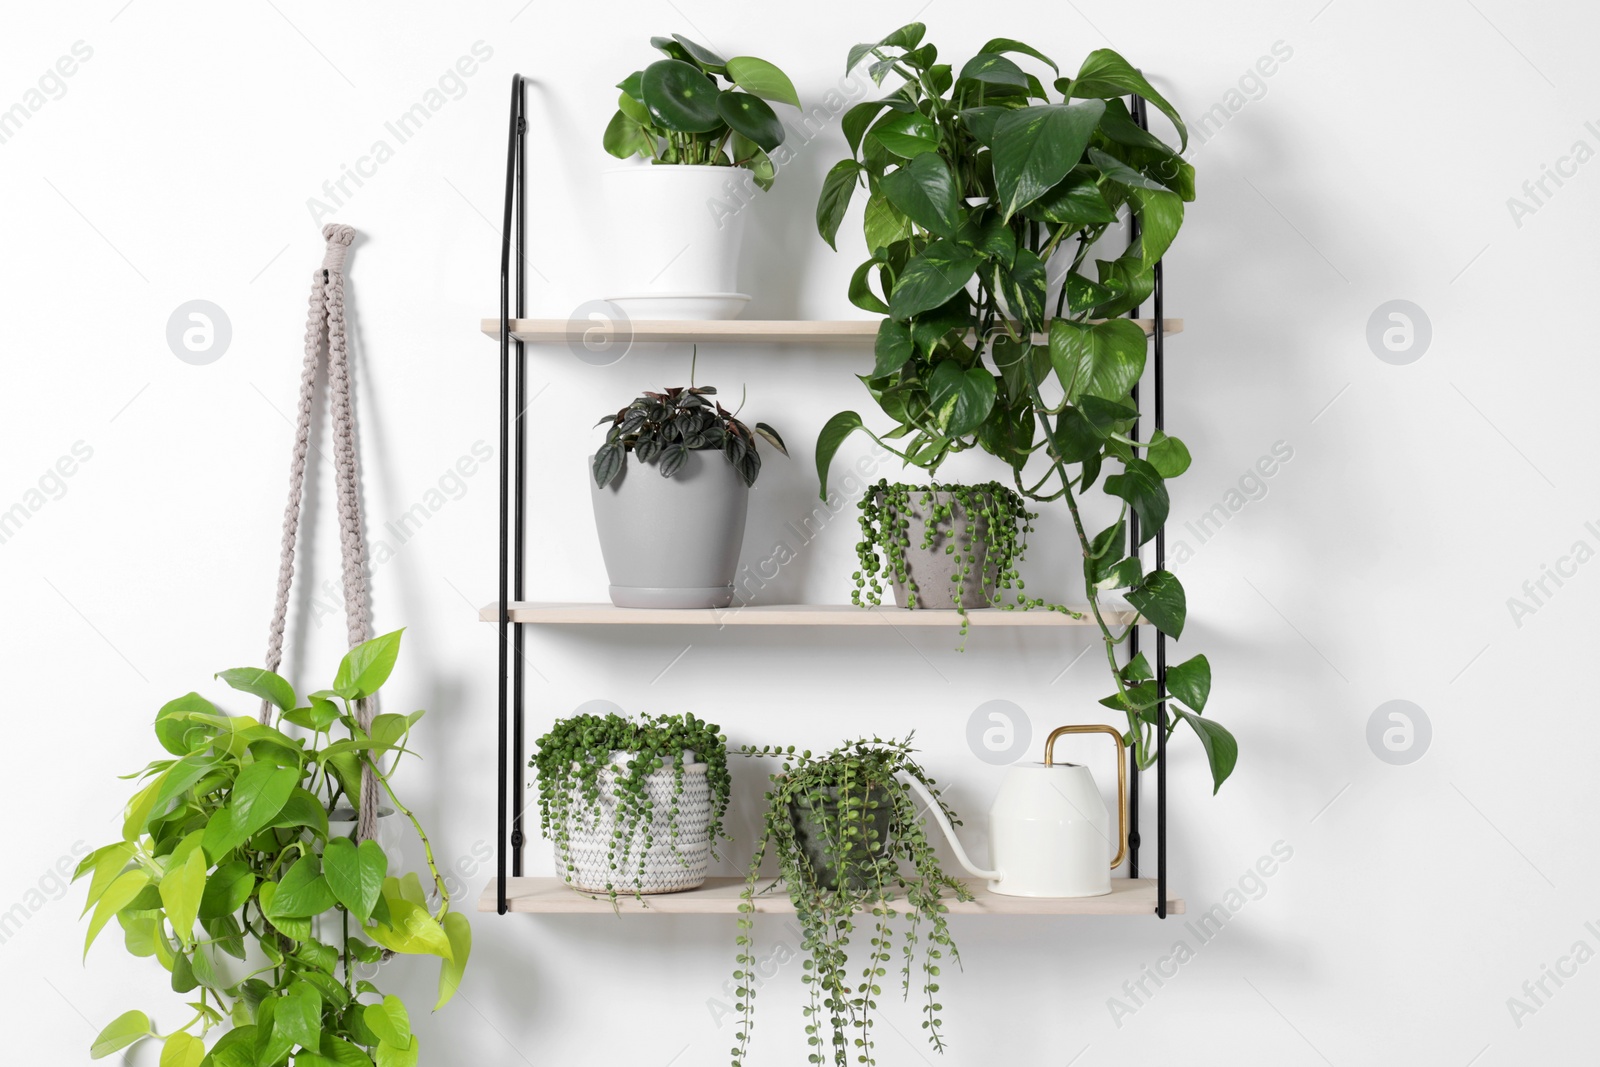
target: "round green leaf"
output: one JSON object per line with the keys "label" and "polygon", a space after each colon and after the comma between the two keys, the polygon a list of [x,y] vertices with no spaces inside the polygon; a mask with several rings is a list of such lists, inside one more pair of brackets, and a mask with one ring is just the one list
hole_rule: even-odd
{"label": "round green leaf", "polygon": [[716,104],[719,91],[714,82],[692,64],[678,60],[666,59],[652,64],[645,69],[641,82],[645,105],[657,124],[674,132],[704,133],[715,129],[722,124]]}
{"label": "round green leaf", "polygon": [[764,99],[785,103],[798,108],[802,107],[797,93],[790,79],[779,68],[762,59],[746,56],[739,56],[728,60],[726,64],[727,75],[742,89]]}
{"label": "round green leaf", "polygon": [[746,92],[721,92],[716,100],[716,111],[723,121],[736,132],[758,145],[764,151],[773,151],[783,142],[785,132],[782,124],[770,107],[763,100]]}

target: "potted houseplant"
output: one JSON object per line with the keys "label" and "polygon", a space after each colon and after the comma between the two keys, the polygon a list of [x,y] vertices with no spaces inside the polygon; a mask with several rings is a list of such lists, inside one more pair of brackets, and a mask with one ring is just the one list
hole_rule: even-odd
{"label": "potted houseplant", "polygon": [[[978,448],[1010,466],[1016,491],[1028,502],[1066,501],[1080,543],[1088,604],[1102,635],[1116,690],[1104,703],[1126,715],[1138,763],[1151,766],[1156,708],[1171,696],[1169,730],[1187,721],[1201,739],[1217,787],[1233,770],[1238,747],[1226,729],[1202,716],[1212,677],[1203,654],[1171,667],[1161,694],[1143,657],[1119,666],[1115,650],[1128,634],[1105,619],[1100,596],[1119,591],[1145,619],[1176,639],[1182,632],[1186,609],[1182,586],[1166,569],[1145,573],[1138,548],[1161,530],[1170,507],[1165,482],[1186,470],[1191,456],[1182,441],[1158,431],[1141,441],[1131,435],[1139,413],[1127,398],[1144,371],[1147,338],[1127,314],[1150,297],[1157,263],[1173,241],[1194,192],[1194,170],[1180,155],[1188,134],[1178,113],[1125,58],[1106,48],[1092,52],[1074,74],[1062,75],[1054,60],[1025,42],[997,37],[958,68],[944,61],[916,22],[850,50],[847,68],[869,59],[875,81],[895,74],[902,83],[886,96],[854,105],[841,121],[852,155],[829,170],[817,207],[818,230],[832,245],[856,189],[866,186],[864,229],[869,256],[853,275],[849,297],[858,307],[882,315],[871,370],[861,378],[893,428],[874,433],[854,410],[835,414],[818,437],[817,466],[825,494],[829,463],[844,439],[859,430],[932,476],[950,455]],[[1117,520],[1093,535],[1084,526],[1077,500],[1097,484],[1121,504]],[[1176,149],[1140,126],[1123,99],[1133,93],[1167,116],[1180,140]],[[1102,259],[1097,245],[1125,209],[1138,223],[1137,240]],[[1138,544],[1129,544],[1129,512],[1138,517]]]}
{"label": "potted houseplant", "polygon": [[615,228],[615,247],[626,252],[618,265],[619,294],[610,299],[636,317],[651,319],[734,318],[750,297],[736,292],[745,207],[754,200],[753,188],[770,189],[776,170],[770,155],[784,140],[785,128],[767,100],[799,108],[799,99],[789,78],[773,64],[752,56],[723,57],[677,34],[650,40],[666,56],[620,81],[618,106],[603,135],[605,151],[623,160],[638,158],[652,163],[613,169],[602,176]]}
{"label": "potted houseplant", "polygon": [[[193,1017],[180,1027],[159,1034],[144,1011],[128,1011],[97,1036],[90,1054],[102,1058],[147,1038],[162,1042],[161,1064],[283,1064],[292,1053],[296,1063],[416,1064],[419,1048],[404,1001],[381,991],[362,969],[393,953],[440,956],[437,1009],[455,994],[471,949],[471,925],[452,903],[424,830],[396,795],[382,756],[406,753],[410,729],[420,715],[378,714],[365,731],[355,718],[355,704],[376,694],[393,670],[402,635],[397,631],[356,646],[344,657],[331,688],[300,698],[285,678],[258,668],[233,669],[218,676],[232,687],[268,702],[271,722],[226,714],[197,692],[172,700],[158,711],[153,730],[170,757],[150,763],[138,776],[142,783],[126,808],[121,838],[85,856],[76,877],[89,877],[86,912],[92,911],[84,954],[114,916],[133,955],[152,957],[170,974],[171,989],[195,995]],[[330,830],[329,812],[360,803],[362,767],[370,768],[388,804],[417,831],[437,895],[431,903],[416,873],[389,876],[390,857],[376,840],[356,841]],[[219,966],[225,958],[245,968]]]}
{"label": "potted houseplant", "polygon": [[698,720],[693,714],[628,717],[612,714],[580,714],[557,722],[539,741],[530,765],[537,769],[542,833],[554,843],[557,870],[564,881],[578,891],[609,894],[614,903],[620,891],[640,896],[693,889],[704,882],[729,797],[725,742],[718,726]]}
{"label": "potted houseplant", "polygon": [[787,455],[782,439],[772,427],[759,421],[752,430],[714,399],[714,386],[691,386],[646,393],[617,412],[603,417],[597,425],[609,425],[605,441],[590,459],[594,513],[613,604],[625,607],[676,608],[718,608],[730,605],[748,504],[748,493],[761,468],[757,437]]}
{"label": "potted houseplant", "polygon": [[[781,758],[782,768],[772,776],[761,834],[751,861],[741,903],[734,979],[740,1023],[733,1052],[735,1066],[743,1062],[752,1035],[756,961],[752,917],[763,860],[770,854],[778,863],[780,883],[794,905],[799,921],[809,1003],[805,1011],[811,1062],[873,1062],[873,1025],[880,980],[890,962],[895,914],[904,915],[902,985],[908,998],[917,971],[928,1041],[935,1050],[944,1050],[938,1002],[940,963],[960,960],[946,924],[944,899],[973,899],[965,883],[946,875],[925,833],[919,798],[904,779],[915,778],[937,797],[934,780],[915,762],[910,736],[898,741],[856,740],[820,757],[790,748],[743,748],[742,754]],[[848,949],[858,921],[870,926],[872,949],[860,979],[848,970]],[[939,800],[946,818],[959,826],[957,815]]]}

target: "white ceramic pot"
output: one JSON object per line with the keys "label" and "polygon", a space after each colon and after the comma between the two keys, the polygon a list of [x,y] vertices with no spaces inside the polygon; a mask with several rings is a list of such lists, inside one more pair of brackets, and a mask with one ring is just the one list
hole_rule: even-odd
{"label": "white ceramic pot", "polygon": [[[570,811],[566,826],[567,842],[555,844],[556,870],[566,883],[584,892],[607,893],[609,884],[620,894],[659,894],[693,889],[704,883],[710,862],[712,800],[706,764],[693,762],[694,754],[686,751],[681,795],[677,796],[676,839],[672,836],[675,771],[664,759],[662,768],[646,776],[646,793],[654,805],[651,826],[639,825],[626,840],[611,869],[614,832],[618,821],[614,775],[624,772],[632,753],[612,752],[610,769],[600,772],[598,808],[593,811],[576,790],[569,799]],[[648,830],[653,842],[645,849],[644,838]]]}
{"label": "white ceramic pot", "polygon": [[746,212],[756,193],[750,172],[743,167],[639,164],[603,172],[602,188],[611,228],[611,246],[617,253],[612,265],[615,295],[606,297],[635,319],[728,319],[737,317],[750,297],[738,292],[738,274]]}

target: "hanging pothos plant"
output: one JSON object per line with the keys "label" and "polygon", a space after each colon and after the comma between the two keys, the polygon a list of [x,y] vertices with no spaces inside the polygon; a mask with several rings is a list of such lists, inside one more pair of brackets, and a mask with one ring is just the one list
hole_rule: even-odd
{"label": "hanging pothos plant", "polygon": [[[1142,655],[1121,666],[1115,652],[1129,631],[1106,620],[1099,597],[1117,589],[1148,621],[1175,639],[1183,632],[1187,601],[1178,579],[1165,569],[1145,574],[1137,546],[1128,544],[1128,513],[1138,516],[1139,544],[1154,538],[1168,516],[1166,481],[1188,468],[1191,454],[1180,440],[1158,431],[1142,442],[1131,435],[1139,414],[1128,398],[1146,367],[1146,333],[1126,315],[1152,295],[1155,265],[1174,240],[1194,191],[1194,169],[1180,155],[1188,136],[1179,113],[1124,58],[1107,48],[1091,52],[1075,74],[1061,75],[1055,61],[1025,42],[993,39],[958,69],[943,61],[917,22],[849,51],[847,71],[868,58],[878,84],[892,74],[903,80],[894,92],[849,108],[841,123],[852,155],[829,170],[817,208],[818,230],[832,245],[856,189],[866,187],[864,226],[869,257],[852,275],[849,298],[859,307],[882,315],[871,371],[860,378],[894,427],[878,434],[853,410],[834,415],[819,436],[816,465],[825,496],[828,467],[843,440],[858,429],[930,475],[952,454],[979,447],[1012,467],[1016,489],[1029,501],[1066,500],[1081,547],[1089,607],[1100,629],[1117,691],[1101,702],[1127,716],[1129,742],[1143,768],[1154,762],[1153,732],[1163,698]],[[1207,753],[1215,788],[1233,772],[1237,743],[1225,728],[1202,716],[1212,682],[1208,660],[1200,654],[1167,670],[1169,730],[1190,723]],[[1092,536],[1083,525],[1077,498],[1098,484],[1122,504],[1117,521]],[[1136,94],[1167,116],[1179,136],[1176,150],[1140,126],[1122,98]],[[1125,211],[1138,221],[1138,240],[1111,258],[1094,258],[1098,241]],[[1046,71],[1055,94],[1012,56]]]}
{"label": "hanging pothos plant", "polygon": [[[809,1063],[872,1064],[878,995],[892,957],[894,916],[903,916],[901,983],[904,997],[919,983],[927,1041],[937,1051],[943,1051],[939,996],[941,963],[960,961],[946,922],[946,898],[973,899],[965,883],[945,873],[925,833],[920,801],[901,776],[915,777],[937,798],[936,783],[914,758],[910,734],[904,740],[859,739],[822,756],[771,747],[741,749],[742,755],[782,759],[781,769],[772,775],[760,838],[750,864],[740,906],[734,979],[739,1017],[732,1063],[742,1065],[750,1043],[757,976],[752,917],[764,858],[770,854],[777,860],[780,884],[795,907],[802,932]],[[847,952],[858,921],[869,927],[871,948],[860,970],[852,975]],[[940,804],[953,826],[961,822],[941,799]]]}
{"label": "hanging pothos plant", "polygon": [[[394,792],[390,778],[420,713],[376,715],[366,731],[355,720],[355,703],[376,694],[394,668],[402,635],[397,631],[358,645],[343,658],[331,688],[299,698],[286,678],[259,668],[237,668],[217,675],[232,687],[268,702],[278,725],[224,713],[196,692],[162,706],[154,721],[155,737],[171,757],[151,763],[135,776],[143,782],[125,810],[121,838],[85,856],[75,877],[90,877],[86,908],[92,913],[84,953],[114,917],[132,955],[154,958],[169,973],[171,990],[196,996],[191,1020],[160,1034],[145,1013],[134,1009],[113,1020],[96,1038],[90,1055],[103,1058],[148,1037],[162,1041],[162,1067],[274,1067],[288,1063],[416,1067],[420,1047],[403,1000],[384,993],[359,971],[393,952],[441,957],[436,1010],[452,999],[472,948],[470,923],[455,910],[423,828]],[[389,858],[378,843],[329,834],[329,812],[360,805],[362,767],[370,768],[389,804],[417,830],[438,898],[431,907],[416,873],[388,877]],[[301,727],[304,736],[292,737],[278,726]]]}

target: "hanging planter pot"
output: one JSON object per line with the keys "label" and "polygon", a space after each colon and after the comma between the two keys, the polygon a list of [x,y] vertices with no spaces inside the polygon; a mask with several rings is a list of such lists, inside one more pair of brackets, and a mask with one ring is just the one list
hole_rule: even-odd
{"label": "hanging planter pot", "polygon": [[590,458],[591,494],[598,536],[610,581],[609,598],[619,607],[666,608],[722,608],[731,605],[750,492],[761,466],[756,437],[784,451],[778,432],[761,422],[752,430],[712,399],[717,390],[706,386],[646,394],[601,422],[611,422],[605,444]]}

